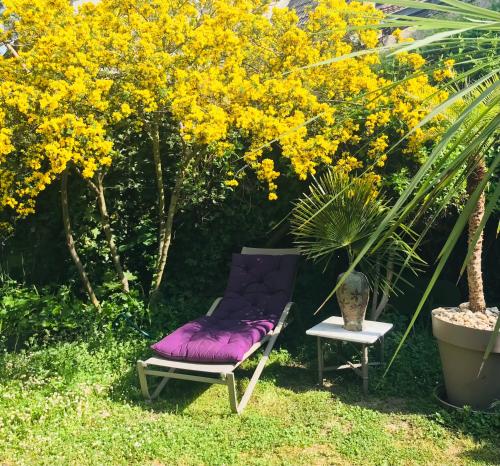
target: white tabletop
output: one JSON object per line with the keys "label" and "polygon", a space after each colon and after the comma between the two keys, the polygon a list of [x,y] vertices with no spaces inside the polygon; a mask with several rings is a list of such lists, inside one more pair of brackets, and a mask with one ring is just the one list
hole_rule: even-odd
{"label": "white tabletop", "polygon": [[324,338],[367,344],[373,344],[381,337],[387,333],[393,326],[393,324],[381,322],[365,320],[363,323],[363,331],[349,331],[343,328],[343,318],[335,316],[330,317],[306,331],[306,335],[316,336]]}

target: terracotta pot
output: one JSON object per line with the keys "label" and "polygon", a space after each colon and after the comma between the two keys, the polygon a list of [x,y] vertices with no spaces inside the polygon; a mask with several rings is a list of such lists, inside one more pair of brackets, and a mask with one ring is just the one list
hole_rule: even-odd
{"label": "terracotta pot", "polygon": [[437,340],[441,359],[446,390],[448,400],[455,406],[469,406],[475,409],[488,409],[495,401],[500,400],[500,336],[497,336],[492,352],[480,372],[481,365],[486,348],[493,332],[488,330],[473,329],[441,320],[434,315],[435,309],[432,313],[432,321],[433,333]]}
{"label": "terracotta pot", "polygon": [[[338,289],[336,293],[338,302],[341,310],[344,321],[344,328],[351,331],[362,331],[364,320],[369,299],[369,283],[367,278],[362,272],[353,271],[349,275]],[[338,281],[345,274],[341,273],[338,277]]]}

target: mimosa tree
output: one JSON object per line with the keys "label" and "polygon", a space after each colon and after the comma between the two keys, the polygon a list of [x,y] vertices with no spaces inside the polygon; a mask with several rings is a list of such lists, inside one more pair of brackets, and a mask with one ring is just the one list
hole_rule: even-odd
{"label": "mimosa tree", "polygon": [[[401,56],[401,63],[413,77],[386,93],[380,90],[390,84],[376,53],[368,53],[310,69],[309,65],[377,45],[378,37],[376,31],[356,29],[367,24],[378,24],[382,15],[372,5],[340,0],[321,0],[302,28],[294,11],[274,8],[269,19],[267,4],[259,0],[221,0],[196,2],[180,0],[106,0],[82,6],[76,12],[65,0],[10,1],[5,2],[3,43],[9,43],[16,53],[0,59],[0,77],[5,84],[0,92],[0,148],[1,206],[23,216],[33,211],[37,194],[71,167],[95,188],[101,206],[104,196],[101,177],[113,160],[113,135],[122,130],[147,134],[151,142],[151,156],[155,166],[158,197],[159,244],[152,288],[157,291],[161,285],[172,236],[174,222],[188,174],[194,165],[209,165],[222,156],[230,160],[226,183],[234,187],[246,171],[252,171],[268,188],[270,201],[277,198],[279,174],[276,157],[280,157],[295,175],[304,180],[324,163],[347,172],[363,168],[376,186],[386,159],[385,152],[392,140],[412,127],[446,96],[434,88],[425,76],[417,73],[424,60],[416,54]],[[172,183],[166,183],[162,140],[173,126],[178,149]],[[399,153],[404,157],[413,157],[432,132],[416,130]],[[104,208],[103,225],[108,217]]]}
{"label": "mimosa tree", "polygon": [[[113,144],[109,137],[113,109],[111,89],[113,84],[90,51],[99,49],[99,38],[92,33],[92,24],[75,14],[69,2],[61,0],[52,2],[6,1],[3,16],[4,32],[0,37],[0,41],[10,45],[8,55],[0,58],[0,109],[0,131],[3,137],[0,141],[0,205],[22,217],[34,212],[36,198],[45,188],[56,180],[61,179],[62,210],[67,244],[89,297],[95,306],[99,304],[75,247],[68,208],[67,187],[68,167],[78,171],[91,185],[96,186],[92,180],[111,164]],[[103,227],[109,231],[109,220],[103,215]],[[110,232],[110,245],[115,246]],[[106,207],[99,201],[99,208]]]}

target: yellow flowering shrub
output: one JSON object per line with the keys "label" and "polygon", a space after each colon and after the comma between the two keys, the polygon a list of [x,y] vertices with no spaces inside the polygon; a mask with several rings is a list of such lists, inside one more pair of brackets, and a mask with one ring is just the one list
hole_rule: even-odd
{"label": "yellow flowering shrub", "polygon": [[99,38],[92,34],[92,25],[77,16],[68,1],[61,0],[45,1],[6,0],[3,21],[6,31],[19,39],[18,57],[0,57],[0,185],[0,207],[8,206],[22,216],[33,212],[36,197],[65,170],[70,163],[80,170],[83,177],[91,178],[100,167],[110,165],[113,146],[109,133],[111,120],[110,111],[113,107],[110,91],[114,81],[104,73],[92,51],[100,49]]}
{"label": "yellow flowering shrub", "polygon": [[[357,30],[359,26],[378,23],[383,16],[372,4],[339,0],[320,0],[305,26],[299,26],[295,11],[275,8],[269,19],[267,3],[258,0],[103,0],[73,9],[66,0],[7,0],[0,21],[1,41],[18,38],[18,56],[0,57],[0,206],[12,208],[21,216],[33,211],[35,197],[68,166],[75,166],[83,177],[92,177],[96,171],[111,165],[114,151],[113,136],[123,128],[146,132],[165,117],[176,122],[179,139],[195,153],[232,154],[238,141],[244,141],[244,153],[234,161],[242,160],[269,189],[269,200],[276,200],[280,174],[276,157],[280,157],[295,175],[304,180],[323,163],[347,172],[375,164],[368,175],[375,183],[381,179],[377,171],[385,164],[385,152],[395,134],[402,134],[412,127],[445,95],[436,91],[427,78],[417,77],[387,92],[380,90],[391,82],[384,74],[378,54],[372,53],[315,67],[309,65],[377,45],[379,39],[376,30]],[[404,150],[413,154],[426,139],[425,132],[415,131]],[[400,56],[399,60],[414,70],[422,66],[425,60],[415,53]],[[238,180],[228,174],[227,186],[237,186]]]}

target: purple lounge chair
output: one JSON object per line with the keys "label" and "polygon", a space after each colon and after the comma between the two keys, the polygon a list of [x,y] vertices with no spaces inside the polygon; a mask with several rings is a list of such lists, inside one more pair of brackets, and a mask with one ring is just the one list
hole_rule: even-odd
{"label": "purple lounge chair", "polygon": [[[292,304],[291,299],[298,260],[298,251],[294,249],[265,249],[243,248],[242,253],[233,255],[229,280],[223,297],[216,299],[206,315],[185,324],[150,347],[157,355],[143,361],[139,360],[137,364],[142,394],[149,400],[157,398],[170,378],[222,384],[228,385],[231,410],[236,413],[242,413],[264,368],[277,337],[285,325]],[[234,371],[245,360],[264,345],[264,352],[239,403],[237,399]],[[163,377],[151,396],[148,387],[147,375]]]}

